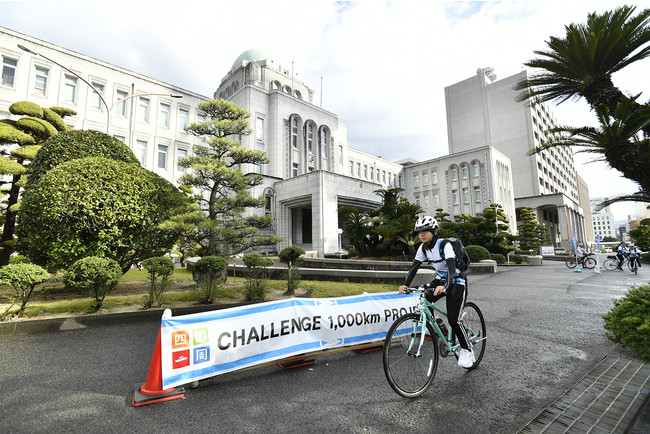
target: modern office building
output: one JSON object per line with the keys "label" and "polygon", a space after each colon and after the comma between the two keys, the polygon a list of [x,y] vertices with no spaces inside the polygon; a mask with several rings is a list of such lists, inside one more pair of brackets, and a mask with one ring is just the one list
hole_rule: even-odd
{"label": "modern office building", "polygon": [[615,224],[614,217],[610,205],[596,212],[597,206],[606,198],[598,197],[596,198],[591,198],[590,204],[592,213],[593,223],[593,229],[595,236],[599,235],[602,241],[606,236],[614,239],[618,239],[618,230]]}
{"label": "modern office building", "polygon": [[555,246],[570,247],[575,233],[580,241],[586,240],[584,211],[580,204],[577,177],[571,150],[566,147],[552,148],[533,155],[526,154],[541,144],[546,137],[545,132],[557,124],[547,105],[516,101],[519,91],[514,90],[513,86],[528,75],[525,71],[497,81],[492,68],[478,70],[476,75],[445,88],[449,149],[450,155],[491,145],[510,159],[514,184],[514,196],[516,209],[532,206],[536,211],[538,222],[547,225],[550,229]]}

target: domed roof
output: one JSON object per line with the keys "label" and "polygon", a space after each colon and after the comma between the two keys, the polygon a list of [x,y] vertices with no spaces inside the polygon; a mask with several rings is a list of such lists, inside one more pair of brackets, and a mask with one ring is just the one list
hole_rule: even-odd
{"label": "domed roof", "polygon": [[282,60],[278,53],[266,47],[255,47],[247,50],[240,55],[234,62],[231,67],[231,70],[238,66],[242,61],[260,61],[265,60],[269,61],[274,60],[276,63]]}

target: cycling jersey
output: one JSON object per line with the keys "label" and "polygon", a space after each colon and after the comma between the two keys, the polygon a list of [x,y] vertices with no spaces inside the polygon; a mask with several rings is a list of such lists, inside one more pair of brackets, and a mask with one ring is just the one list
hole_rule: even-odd
{"label": "cycling jersey", "polygon": [[[434,244],[430,245],[423,243],[419,246],[418,250],[415,256],[414,262],[408,274],[404,284],[409,286],[421,264],[424,262],[429,262],[445,281],[447,279],[448,271],[446,260],[451,258],[455,258],[455,254],[451,243],[446,243],[443,253],[444,253],[444,259],[440,254],[440,244],[445,238],[438,238]],[[460,276],[458,271],[456,268],[454,282],[461,285],[465,285],[465,279]]]}

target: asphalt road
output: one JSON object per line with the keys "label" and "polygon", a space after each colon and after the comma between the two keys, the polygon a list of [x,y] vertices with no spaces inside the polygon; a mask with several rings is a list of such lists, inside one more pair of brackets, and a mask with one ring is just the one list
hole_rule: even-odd
{"label": "asphalt road", "polygon": [[391,390],[383,374],[381,351],[361,354],[352,351],[320,357],[310,367],[285,370],[273,366],[228,374],[202,381],[197,389],[188,389],[186,398],[139,407],[130,406],[133,387],[144,383],[160,322],[113,325],[0,338],[0,433],[106,432],[262,432],[266,433],[317,432],[389,433],[401,432],[512,433],[519,429],[576,382],[605,356],[636,357],[606,339],[601,316],[613,307],[612,299],[622,297],[630,286],[649,283],[650,268],[636,276],[628,272],[574,273],[561,263],[546,262],[542,267],[501,267],[496,275],[471,276],[469,299],[479,304],[487,323],[488,344],[480,368],[469,372],[456,366],[453,358],[442,359],[432,387],[420,399],[410,400],[400,397]]}

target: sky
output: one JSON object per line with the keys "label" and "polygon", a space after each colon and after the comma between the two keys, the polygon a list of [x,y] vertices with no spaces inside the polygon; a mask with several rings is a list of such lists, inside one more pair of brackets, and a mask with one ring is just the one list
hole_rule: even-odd
{"label": "sky", "polygon": [[[195,92],[211,97],[237,57],[249,48],[264,47],[271,50],[281,62],[314,91],[314,103],[335,114],[347,126],[349,146],[392,161],[410,158],[421,161],[448,155],[444,88],[476,74],[478,68],[492,67],[498,79],[509,77],[525,69],[524,63],[535,57],[534,50],[543,50],[551,36],[563,37],[565,24],[586,22],[587,13],[610,10],[625,3],[595,0],[471,2],[419,0],[338,2],[314,0],[186,0],[182,2],[162,0],[0,1],[0,25]],[[636,185],[602,162],[594,162],[580,153],[575,156],[578,173],[588,182],[591,198],[638,191]],[[613,76],[614,84],[627,94],[642,93],[640,101],[650,100],[646,77],[650,64],[648,59],[629,66]],[[596,125],[595,117],[585,102],[570,100],[551,108],[559,124],[573,126]],[[613,205],[614,219],[623,220],[632,210],[631,204]],[[637,12],[650,6],[650,0],[637,0]]]}

